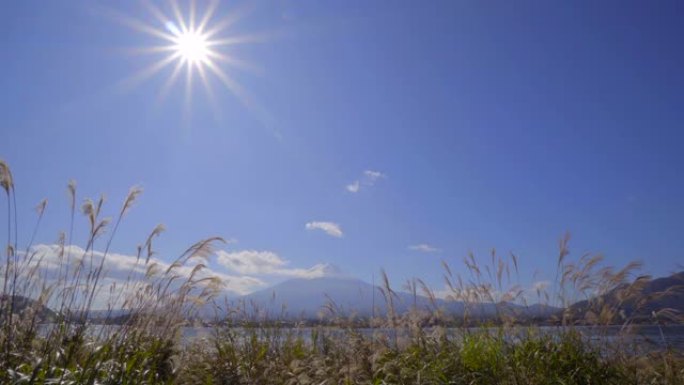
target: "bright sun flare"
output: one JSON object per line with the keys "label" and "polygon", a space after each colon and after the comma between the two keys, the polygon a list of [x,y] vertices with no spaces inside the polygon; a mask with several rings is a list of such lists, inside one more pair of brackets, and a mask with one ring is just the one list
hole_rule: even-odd
{"label": "bright sun flare", "polygon": [[194,1],[189,2],[189,8],[182,10],[176,1],[170,1],[166,11],[150,2],[143,3],[163,28],[120,14],[115,15],[122,23],[160,40],[159,45],[138,48],[133,51],[139,53],[162,55],[158,60],[126,80],[128,86],[134,86],[160,72],[170,66],[172,70],[158,97],[162,100],[179,78],[184,78],[186,107],[189,107],[194,79],[198,76],[213,105],[212,80],[217,80],[235,95],[245,105],[253,104],[246,92],[236,80],[225,70],[229,69],[254,70],[255,67],[221,50],[231,46],[264,40],[261,35],[242,35],[226,34],[227,29],[237,22],[245,13],[241,11],[234,12],[215,22],[211,20],[219,4],[218,0],[208,1],[208,4],[200,18]]}
{"label": "bright sun flare", "polygon": [[176,52],[183,59],[192,64],[197,64],[206,62],[210,52],[206,38],[197,32],[192,31],[188,31],[180,34],[177,38],[175,46]]}

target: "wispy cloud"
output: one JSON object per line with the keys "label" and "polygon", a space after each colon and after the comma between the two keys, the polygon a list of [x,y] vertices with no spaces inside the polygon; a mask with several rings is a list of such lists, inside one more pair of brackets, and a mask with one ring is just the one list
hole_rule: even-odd
{"label": "wispy cloud", "polygon": [[440,249],[428,244],[423,243],[421,244],[413,245],[409,246],[409,249],[412,250],[421,252],[426,253],[433,253],[441,251],[441,249]]}
{"label": "wispy cloud", "polygon": [[317,221],[314,221],[306,223],[305,228],[308,230],[319,230],[323,231],[329,235],[335,237],[339,238],[343,236],[343,232],[338,224],[331,222]]}
{"label": "wispy cloud", "polygon": [[381,178],[385,178],[387,176],[386,175],[378,171],[368,170],[364,170],[364,175],[370,183],[374,183],[376,181]]}
{"label": "wispy cloud", "polygon": [[356,193],[360,191],[362,187],[370,187],[374,185],[380,179],[388,177],[381,172],[372,170],[365,170],[362,175],[360,179],[355,180],[351,183],[345,186],[346,190],[352,193]]}
{"label": "wispy cloud", "polygon": [[356,193],[359,191],[360,187],[360,182],[357,180],[352,183],[347,185],[346,187],[347,191],[351,192],[352,193]]}
{"label": "wispy cloud", "polygon": [[291,268],[287,267],[290,262],[282,258],[275,253],[270,251],[244,250],[229,252],[221,250],[217,252],[218,259],[218,263],[230,270],[239,274],[264,275],[282,276],[302,278],[313,278],[337,275],[340,273],[337,268],[328,264],[317,264],[309,268]]}

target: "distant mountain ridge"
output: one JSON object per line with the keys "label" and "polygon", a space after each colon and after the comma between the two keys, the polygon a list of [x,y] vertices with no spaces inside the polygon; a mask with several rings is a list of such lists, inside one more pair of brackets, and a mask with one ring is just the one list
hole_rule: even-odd
{"label": "distant mountain ridge", "polygon": [[[670,322],[684,323],[684,271],[666,277],[651,279],[642,276],[634,282],[620,286],[601,296],[577,302],[564,310],[543,304],[534,304],[527,306],[504,302],[498,303],[487,302],[470,305],[467,310],[470,317],[485,318],[501,315],[512,316],[519,320],[534,322],[546,322],[563,315],[569,320],[576,323],[623,323],[627,321],[635,323]],[[323,315],[356,315],[361,317],[380,316],[387,314],[387,304],[381,289],[361,280],[337,276],[333,277],[291,279],[271,287],[229,300],[226,307],[217,312],[211,304],[200,310],[199,316],[208,320],[225,317],[229,311],[243,311],[245,315],[256,315],[263,319],[316,319]],[[392,301],[395,313],[401,315],[414,308],[420,311],[431,312],[438,309],[445,315],[463,315],[467,306],[462,302],[436,298],[432,300],[424,296],[400,291],[396,291]],[[124,320],[130,312],[120,309],[107,310],[92,310],[88,316],[91,320],[104,323],[119,319]],[[33,299],[16,296],[15,312],[19,313],[38,305]],[[39,318],[48,322],[58,315],[47,307],[38,307]]]}
{"label": "distant mountain ridge", "polygon": [[[325,277],[323,278],[301,279],[292,279],[262,290],[240,297],[238,301],[249,306],[254,305],[274,316],[284,316],[290,318],[302,317],[307,318],[315,317],[326,307],[331,307],[336,311],[344,313],[355,313],[365,316],[372,315],[374,306],[378,311],[386,311],[386,305],[381,292],[379,288],[360,280],[351,278]],[[413,303],[413,297],[407,293],[397,293],[398,299],[395,300],[397,312],[402,312],[406,310],[406,303]],[[429,299],[420,296],[416,297],[417,306],[429,306]]]}
{"label": "distant mountain ridge", "polygon": [[566,314],[566,318],[580,323],[584,321],[591,322],[597,319],[604,323],[618,323],[631,322],[636,323],[665,322],[684,323],[684,270],[667,277],[652,279],[641,277],[629,284],[621,285],[605,294],[588,300],[580,301],[568,307]]}
{"label": "distant mountain ridge", "polygon": [[[332,311],[346,316],[353,314],[364,317],[387,314],[388,309],[387,302],[381,289],[359,279],[334,277],[307,279],[292,279],[262,290],[240,297],[231,303],[236,307],[243,307],[246,313],[258,311],[270,318],[316,318]],[[425,296],[395,290],[392,300],[395,314],[403,314],[412,309],[431,311],[438,309],[449,315],[463,315],[467,306],[461,301],[450,301],[439,298],[431,299]],[[468,308],[468,314],[473,317],[490,317],[502,312],[528,317],[547,317],[561,310],[550,306],[538,305],[526,307],[510,303],[478,303]]]}
{"label": "distant mountain ridge", "polygon": [[[485,318],[504,314],[526,320],[545,322],[558,317],[565,311],[565,316],[572,321],[581,321],[620,324],[626,321],[636,323],[667,322],[684,323],[684,271],[669,276],[653,279],[642,277],[629,284],[622,285],[601,296],[575,303],[565,310],[544,304],[534,304],[526,306],[510,303],[483,303],[469,306],[468,310],[469,316]],[[329,278],[295,279],[240,297],[237,302],[257,308],[271,317],[300,318],[315,318],[328,307],[345,314],[355,314],[360,316],[383,315],[387,310],[385,300],[380,288],[360,280],[351,278]],[[424,296],[397,291],[393,301],[396,314],[403,314],[414,307],[419,310],[441,309],[446,315],[462,315],[467,306],[462,302],[436,298],[432,301]]]}

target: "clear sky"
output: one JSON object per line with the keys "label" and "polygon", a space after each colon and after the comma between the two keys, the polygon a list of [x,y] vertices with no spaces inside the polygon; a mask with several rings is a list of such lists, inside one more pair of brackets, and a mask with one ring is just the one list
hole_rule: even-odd
{"label": "clear sky", "polygon": [[[141,75],[169,52],[144,53],[139,49],[169,43],[140,29],[140,24],[169,34],[173,29],[141,2],[39,1],[0,1],[3,23],[0,38],[0,156],[13,168],[22,240],[27,241],[34,221],[33,207],[44,197],[50,201],[37,240],[50,245],[68,225],[67,181],[76,179],[80,198],[108,195],[107,215],[114,215],[130,186],[141,185],[145,191],[123,223],[113,246],[117,253],[131,254],[158,222],[168,227],[156,244],[162,259],[170,260],[195,241],[215,234],[237,241],[224,246],[211,268],[232,277],[255,277],[263,283],[240,289],[244,292],[290,277],[329,272],[319,264],[333,264],[344,274],[368,280],[383,267],[396,282],[418,275],[437,288],[442,286],[441,258],[457,266],[470,250],[487,261],[490,248],[519,255],[524,284],[551,277],[555,271],[557,241],[566,230],[572,234],[571,255],[600,251],[613,266],[642,259],[647,273],[666,275],[683,262],[684,122],[684,2],[613,1],[545,2],[534,1],[334,2],[284,0],[241,4],[220,2],[206,26],[235,21],[214,37],[235,42],[215,48],[229,60],[214,62],[227,81],[209,72],[204,85],[195,71],[189,94],[183,68],[176,82],[169,84],[177,59],[148,77]],[[155,6],[176,24],[170,3],[156,1]],[[197,1],[198,20],[210,3]],[[182,17],[189,17],[188,2],[179,2]],[[87,226],[82,217],[78,222],[81,242]]]}

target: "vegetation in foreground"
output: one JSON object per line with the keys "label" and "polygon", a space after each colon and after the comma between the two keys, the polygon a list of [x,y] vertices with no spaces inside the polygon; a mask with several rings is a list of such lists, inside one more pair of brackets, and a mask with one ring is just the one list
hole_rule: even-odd
{"label": "vegetation in foreground", "polygon": [[[164,229],[159,225],[143,242],[127,276],[108,280],[104,264],[117,229],[141,190],[132,189],[113,223],[99,216],[105,200],[85,200],[81,207],[89,228],[85,248],[74,248],[71,243],[77,202],[75,183],[70,183],[71,213],[69,232],[61,235],[50,256],[36,250],[31,243],[22,251],[18,250],[16,199],[10,168],[0,160],[0,184],[7,198],[7,246],[0,274],[3,288],[0,303],[0,383],[19,384],[684,384],[684,357],[672,348],[644,354],[633,343],[630,326],[637,320],[621,310],[623,302],[638,307],[639,288],[647,284],[648,277],[638,277],[633,285],[624,285],[638,265],[634,263],[618,271],[601,266],[600,256],[585,256],[574,262],[568,259],[567,237],[560,241],[557,278],[548,291],[539,291],[538,298],[566,307],[582,298],[581,320],[576,312],[563,312],[557,316],[561,328],[553,334],[533,326],[517,327],[515,315],[504,311],[486,323],[471,316],[481,304],[526,303],[523,290],[511,283],[519,267],[515,255],[508,262],[493,253],[491,265],[480,267],[472,255],[464,261],[469,277],[456,276],[449,265],[443,265],[451,299],[466,304],[457,329],[423,328],[426,323],[438,324],[454,316],[441,312],[439,308],[413,309],[404,313],[395,312],[396,294],[383,274],[384,314],[371,319],[374,333],[355,329],[356,321],[338,312],[333,302],[326,308],[327,316],[336,319],[337,329],[318,327],[304,329],[269,327],[235,328],[244,324],[255,325],[244,309],[229,309],[228,318],[216,324],[211,335],[186,342],[181,340],[180,329],[204,306],[211,303],[221,291],[221,280],[201,273],[218,237],[196,242],[170,264],[162,265],[153,258],[152,242]],[[103,298],[113,318],[119,308],[130,312],[118,328],[99,328],[89,325],[88,315]],[[619,337],[592,342],[575,324],[598,326],[614,324],[618,319],[623,327]],[[653,322],[682,322],[681,316],[669,308],[651,312]],[[411,280],[406,288],[434,299],[434,294],[419,280]],[[37,228],[47,203],[39,204]],[[104,252],[95,252],[95,243],[104,245]],[[611,301],[601,301],[603,293],[611,293]],[[50,314],[50,324],[44,324],[46,314]]]}

